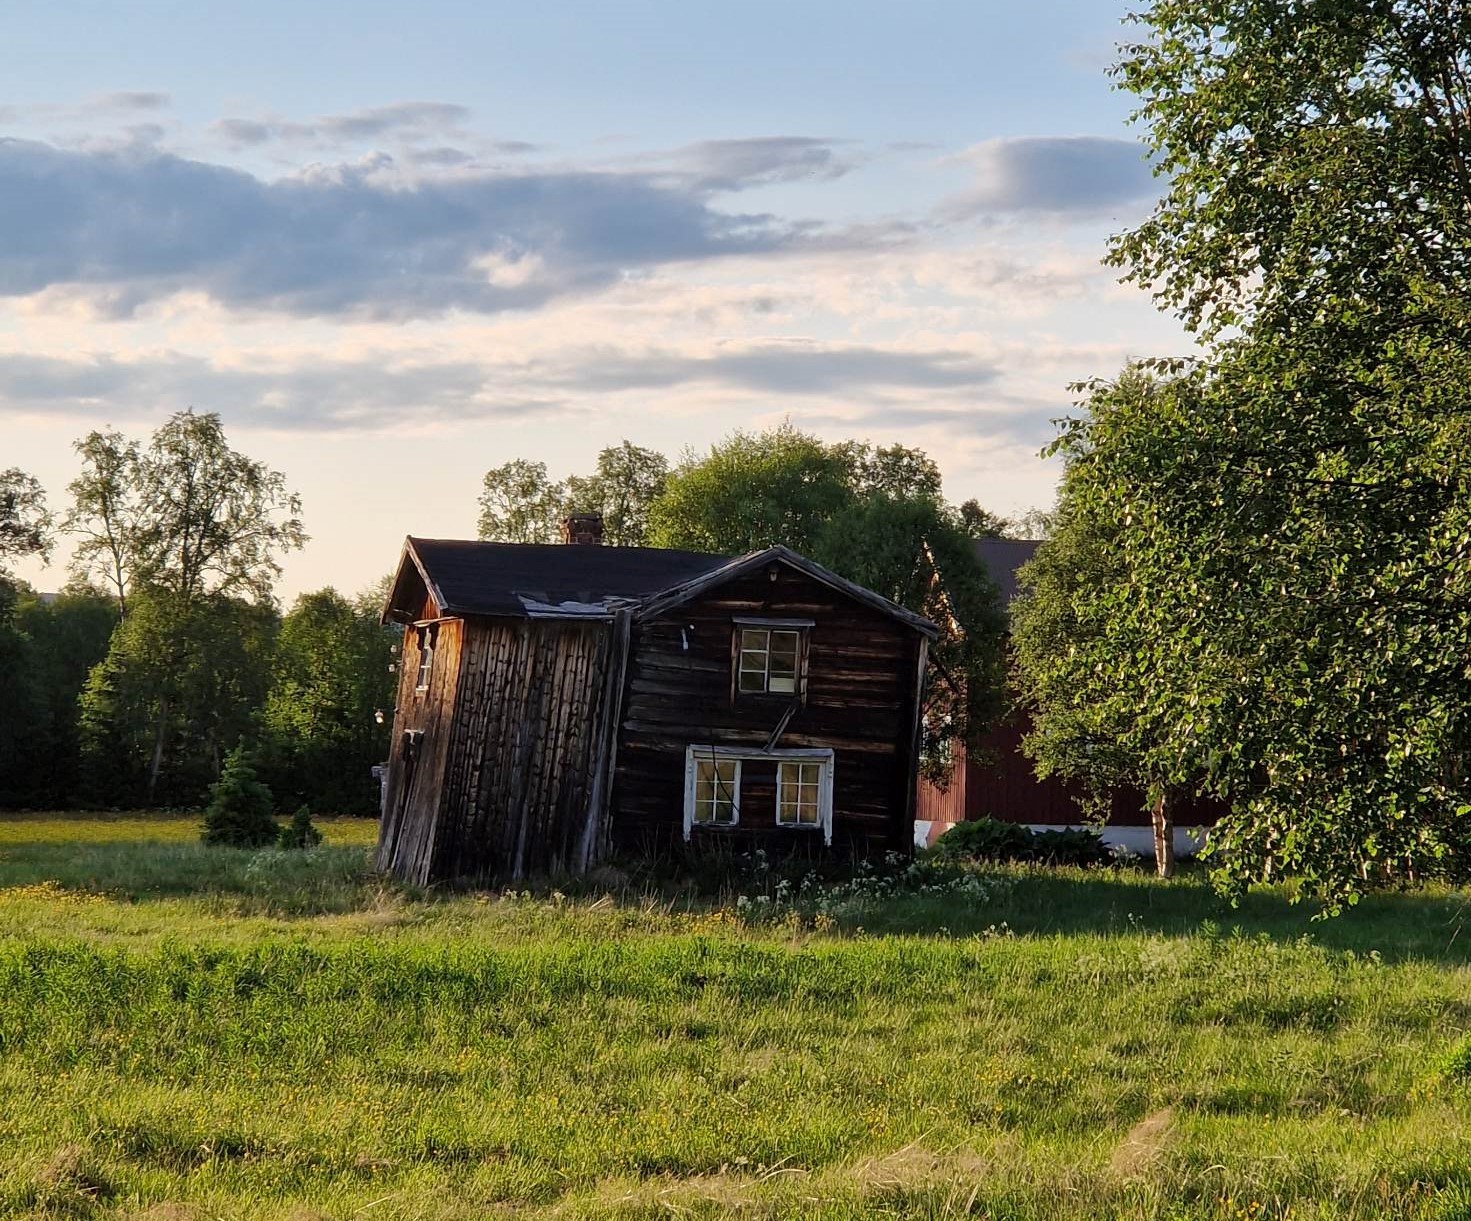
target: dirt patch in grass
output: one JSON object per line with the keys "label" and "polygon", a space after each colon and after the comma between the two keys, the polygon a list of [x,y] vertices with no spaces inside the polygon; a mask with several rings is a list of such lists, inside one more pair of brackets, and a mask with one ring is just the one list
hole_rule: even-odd
{"label": "dirt patch in grass", "polygon": [[1134,1125],[1112,1152],[1109,1161],[1110,1168],[1115,1175],[1124,1180],[1137,1179],[1147,1174],[1161,1162],[1174,1131],[1174,1114],[1171,1108],[1166,1107],[1149,1115]]}

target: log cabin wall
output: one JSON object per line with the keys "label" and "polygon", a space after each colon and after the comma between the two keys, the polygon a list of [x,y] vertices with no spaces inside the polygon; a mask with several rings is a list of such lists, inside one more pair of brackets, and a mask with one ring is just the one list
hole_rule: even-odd
{"label": "log cabin wall", "polygon": [[[909,851],[912,838],[918,676],[924,639],[913,629],[783,564],[736,578],[633,628],[616,765],[613,832],[617,849],[632,852],[665,851],[683,839],[686,749],[691,745],[762,749],[795,699],[800,701],[775,745],[778,749],[833,748],[833,854],[866,856]],[[736,694],[733,678],[735,618],[807,619],[805,696]],[[731,827],[695,826],[690,836],[694,844],[728,843],[746,849],[759,846],[774,854],[823,851],[822,837],[809,828],[779,827],[776,822],[776,758],[743,761],[739,825]]]}
{"label": "log cabin wall", "polygon": [[[449,760],[453,717],[458,693],[463,622],[457,619],[432,619],[435,609],[430,602],[424,609],[426,623],[406,628],[401,649],[393,735],[376,866],[406,881],[421,884],[431,881],[435,840],[442,803],[443,783]],[[433,656],[427,689],[417,689],[423,645],[432,641]]]}
{"label": "log cabin wall", "polygon": [[606,845],[606,820],[602,817],[607,783],[598,783],[599,768],[606,768],[613,737],[598,730],[611,719],[621,680],[621,645],[616,623],[547,619],[467,618],[442,799],[427,880],[452,878],[475,881],[580,870],[598,859]]}

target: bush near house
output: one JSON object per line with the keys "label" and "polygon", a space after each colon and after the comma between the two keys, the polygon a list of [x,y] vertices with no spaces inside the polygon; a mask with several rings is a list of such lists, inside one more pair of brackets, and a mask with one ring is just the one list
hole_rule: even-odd
{"label": "bush near house", "polygon": [[1014,862],[1034,862],[1055,865],[1090,866],[1114,863],[1116,859],[1095,831],[1083,829],[1066,829],[1037,832],[1022,824],[990,819],[977,819],[956,824],[937,841],[931,852],[943,858]]}

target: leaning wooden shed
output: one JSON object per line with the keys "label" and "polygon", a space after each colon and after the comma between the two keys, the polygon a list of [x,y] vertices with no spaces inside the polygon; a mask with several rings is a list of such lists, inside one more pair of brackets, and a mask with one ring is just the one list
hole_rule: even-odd
{"label": "leaning wooden shed", "polygon": [[385,790],[378,863],[406,881],[513,878],[533,873],[580,872],[612,852],[654,852],[681,841],[848,854],[907,848],[911,834],[928,622],[780,547],[736,559],[663,549],[499,544],[409,538],[383,615],[405,626],[393,745]]}

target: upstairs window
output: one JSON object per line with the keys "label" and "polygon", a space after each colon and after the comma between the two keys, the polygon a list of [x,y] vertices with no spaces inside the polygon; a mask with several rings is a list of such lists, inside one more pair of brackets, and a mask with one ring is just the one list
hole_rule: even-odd
{"label": "upstairs window", "polygon": [[737,627],[738,637],[738,675],[737,690],[743,694],[797,694],[803,650],[801,629],[751,626]]}

